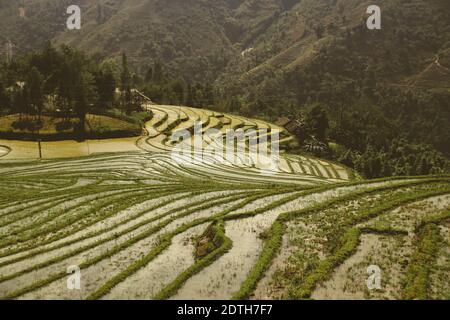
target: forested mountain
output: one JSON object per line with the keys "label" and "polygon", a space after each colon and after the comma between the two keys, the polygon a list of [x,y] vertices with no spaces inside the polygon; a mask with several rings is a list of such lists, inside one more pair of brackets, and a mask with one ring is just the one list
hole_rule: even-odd
{"label": "forested mountain", "polygon": [[[324,140],[336,142],[341,148],[333,151],[325,150],[319,151],[362,171],[369,177],[385,175],[433,172],[433,166],[442,167],[442,158],[434,154],[436,150],[448,157],[450,152],[450,2],[446,0],[376,0],[382,11],[382,30],[368,30],[366,26],[366,9],[374,1],[360,0],[29,0],[18,1],[0,0],[0,43],[12,41],[16,56],[41,47],[49,39],[54,45],[67,44],[92,54],[100,60],[112,57],[118,60],[125,52],[136,76],[136,84],[158,102],[201,106],[274,120],[283,115],[302,122],[313,114],[324,122],[320,125],[309,122],[295,132],[303,144]],[[67,6],[77,3],[82,9],[82,30],[66,30]],[[164,77],[155,77],[155,71],[164,72]],[[426,160],[411,155],[420,153]]]}
{"label": "forested mountain", "polygon": [[[377,1],[383,12],[383,30],[369,33],[365,26],[366,9],[373,2],[364,0],[132,0],[26,0],[20,1],[0,0],[0,41],[11,40],[19,53],[38,48],[47,40],[72,45],[90,52],[119,57],[124,50],[137,68],[156,60],[164,62],[171,71],[177,72],[188,80],[203,79],[205,75],[215,77],[220,74],[249,72],[250,77],[261,75],[268,68],[281,68],[288,70],[310,63],[324,52],[337,57],[329,67],[331,73],[348,65],[342,62],[351,59],[359,68],[347,69],[347,75],[361,74],[370,64],[378,75],[397,80],[403,80],[421,72],[449,47],[450,38],[449,33],[450,4],[446,0]],[[66,9],[70,4],[78,4],[82,9],[82,30],[67,30],[65,23],[67,18]],[[19,14],[22,7],[24,14]]]}

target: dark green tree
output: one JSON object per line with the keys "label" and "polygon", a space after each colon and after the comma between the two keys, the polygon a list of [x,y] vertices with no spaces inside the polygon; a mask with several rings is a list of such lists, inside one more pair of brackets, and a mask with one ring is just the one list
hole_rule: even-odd
{"label": "dark green tree", "polygon": [[12,92],[12,111],[16,113],[19,113],[20,117],[20,120],[22,120],[24,115],[28,115],[29,113],[29,108],[30,104],[29,103],[28,96],[25,92],[25,91],[22,87],[16,86]]}
{"label": "dark green tree", "polygon": [[186,94],[185,105],[192,107],[194,106],[194,95],[193,88],[191,84],[189,84],[187,85]]}
{"label": "dark green tree", "polygon": [[149,66],[145,75],[145,81],[147,82],[151,82],[153,79],[153,67],[151,66]]}
{"label": "dark green tree", "polygon": [[75,88],[75,95],[74,110],[77,115],[79,119],[79,133],[84,135],[86,120],[86,116],[89,111],[93,101],[95,100],[94,81],[91,73],[84,70],[78,74],[77,81],[78,84]]}
{"label": "dark green tree", "polygon": [[9,99],[7,94],[6,93],[6,87],[3,81],[0,78],[0,113],[5,112],[9,107]]}
{"label": "dark green tree", "polygon": [[44,103],[44,93],[43,95],[44,82],[43,77],[36,67],[33,67],[30,71],[26,80],[24,90],[28,96],[28,100],[30,104],[30,108],[33,113],[38,115],[39,120],[41,116]]}
{"label": "dark green tree", "polygon": [[153,75],[152,79],[154,83],[160,84],[164,79],[164,73],[162,64],[158,61],[156,61],[153,70]]}
{"label": "dark green tree", "polygon": [[182,80],[176,80],[171,84],[171,88],[174,98],[174,100],[170,103],[178,105],[184,104],[184,84]]}
{"label": "dark green tree", "polygon": [[94,75],[95,81],[95,85],[98,97],[97,106],[101,108],[105,108],[112,107],[115,99],[116,81],[113,73],[109,70],[100,70]]}
{"label": "dark green tree", "polygon": [[312,108],[308,113],[306,117],[306,122],[309,128],[309,132],[311,136],[315,136],[319,141],[326,141],[326,134],[329,127],[329,121],[327,113],[323,106],[316,104]]}
{"label": "dark green tree", "polygon": [[131,113],[132,103],[131,83],[132,79],[130,71],[128,66],[127,57],[125,53],[122,56],[122,64],[121,83],[120,90],[121,88],[122,101],[122,105],[124,109],[125,109],[127,113]]}

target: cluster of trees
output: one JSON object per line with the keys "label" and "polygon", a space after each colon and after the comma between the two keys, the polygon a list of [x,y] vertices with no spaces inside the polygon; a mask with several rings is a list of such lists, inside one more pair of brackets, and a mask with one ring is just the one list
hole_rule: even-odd
{"label": "cluster of trees", "polygon": [[438,174],[450,171],[450,165],[448,159],[428,145],[422,144],[413,144],[409,143],[404,139],[395,139],[386,147],[378,150],[369,144],[363,153],[350,149],[346,149],[345,153],[341,153],[337,160],[346,165],[354,168],[365,177],[370,178],[374,178],[390,176],[406,176]]}
{"label": "cluster of trees", "polygon": [[[195,107],[213,108],[217,100],[212,83],[190,83],[181,78],[171,75],[166,66],[158,61],[147,67],[145,72],[142,76],[136,72],[129,66],[127,56],[123,54],[120,65],[113,59],[105,59],[99,56],[88,56],[81,52],[67,46],[56,48],[49,44],[40,51],[33,52],[10,63],[1,63],[0,68],[0,113],[11,113],[20,114],[25,122],[38,121],[43,112],[52,112],[64,117],[69,117],[75,115],[80,118],[80,127],[82,127],[87,113],[91,111],[100,112],[112,109],[119,109],[123,112],[128,114],[139,109],[133,90],[137,89],[161,104],[187,105]],[[118,88],[121,95],[115,94]]]}
{"label": "cluster of trees", "polygon": [[143,78],[141,78],[137,75],[135,75],[140,90],[155,101],[162,104],[183,105],[194,107],[214,108],[215,102],[215,96],[212,84],[190,83],[181,78],[171,75],[164,64],[156,60],[153,65],[147,67],[146,72]]}
{"label": "cluster of trees", "polygon": [[[0,67],[0,113],[9,113],[20,114],[20,123],[16,123],[18,127],[30,128],[39,127],[41,117],[44,112],[68,119],[74,116],[79,118],[79,130],[84,131],[86,115],[91,111],[103,112],[113,108],[119,108],[124,112],[130,113],[137,107],[132,98],[133,78],[127,64],[126,55],[123,56],[121,68],[114,60],[103,60],[98,57],[90,57],[81,52],[64,45],[59,50],[48,44],[43,50],[29,54],[10,63],[3,63]],[[120,100],[116,95],[116,87],[121,89]]]}

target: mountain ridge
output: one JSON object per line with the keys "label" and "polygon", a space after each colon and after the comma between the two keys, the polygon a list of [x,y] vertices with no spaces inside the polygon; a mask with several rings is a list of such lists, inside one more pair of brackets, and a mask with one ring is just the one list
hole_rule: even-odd
{"label": "mountain ridge", "polygon": [[[364,0],[295,1],[285,0],[190,0],[186,1],[174,0],[122,0],[118,1],[102,0],[86,1],[26,0],[16,4],[5,1],[0,1],[0,27],[3,31],[0,41],[4,42],[9,38],[14,43],[18,54],[38,48],[48,40],[58,44],[68,44],[89,52],[116,58],[126,51],[139,73],[144,74],[146,66],[157,60],[165,63],[170,72],[178,73],[188,81],[198,81],[205,78],[212,81],[224,74],[249,73],[268,67],[289,69],[312,60],[308,54],[328,48],[330,43],[343,36],[353,37],[365,26],[366,9],[372,2]],[[417,30],[422,29],[424,33],[431,29],[440,31],[444,50],[450,41],[445,20],[450,15],[443,10],[449,6],[443,1],[412,0],[408,1],[378,1],[382,11],[383,29],[364,34],[375,41],[382,41],[385,36],[390,48],[396,42],[404,42],[406,47],[414,45],[404,30],[418,34]],[[66,8],[71,4],[78,4],[82,10],[82,30],[65,30]],[[419,61],[438,53],[433,46],[427,46],[423,37],[421,51],[413,52]],[[426,25],[417,17],[423,18],[427,17],[427,23],[434,19],[433,25]],[[24,8],[27,17],[19,17],[19,6]],[[388,34],[400,30],[400,35]],[[413,61],[413,67],[417,68],[417,62]]]}

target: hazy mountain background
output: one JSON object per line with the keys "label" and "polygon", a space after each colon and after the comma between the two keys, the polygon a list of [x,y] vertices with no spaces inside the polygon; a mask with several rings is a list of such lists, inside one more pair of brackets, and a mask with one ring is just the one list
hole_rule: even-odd
{"label": "hazy mountain background", "polygon": [[[386,80],[435,86],[449,86],[448,78],[439,79],[439,70],[426,70],[438,54],[442,56],[442,63],[449,64],[450,28],[450,2],[445,0],[399,0],[375,1],[382,8],[383,20],[383,31],[370,31],[365,28],[365,10],[373,1],[357,0],[86,0],[36,0],[22,1],[0,0],[0,41],[5,42],[8,38],[14,43],[17,54],[38,48],[48,39],[56,43],[65,43],[90,52],[117,57],[125,51],[137,68],[158,60],[164,62],[171,71],[179,73],[187,80],[213,79],[225,73],[254,78],[262,75],[267,69],[280,68],[288,71],[300,66],[311,64],[322,54],[334,55],[337,61],[328,61],[330,73],[343,72],[355,78],[369,66]],[[78,4],[82,9],[82,30],[70,31],[65,28],[66,8],[72,4]],[[338,70],[347,66],[346,59],[352,59],[355,70]],[[18,16],[21,5],[25,12],[25,17]]]}
{"label": "hazy mountain background", "polygon": [[[413,149],[420,144],[417,150],[406,153],[439,151],[450,156],[450,0],[169,0],[28,0],[18,1],[0,0],[0,42],[12,41],[17,55],[39,48],[49,40],[56,44],[67,44],[104,58],[114,57],[119,61],[122,53],[126,53],[134,71],[144,77],[149,67],[158,61],[162,63],[169,78],[183,84],[185,98],[175,101],[165,97],[158,102],[190,104],[274,120],[285,115],[302,120],[312,105],[319,104],[326,110],[330,123],[327,137],[345,147],[335,158],[355,167],[355,158],[383,157],[386,152],[396,155],[397,144],[389,145],[392,140],[401,138],[415,145],[404,147]],[[70,4],[78,4],[82,9],[82,30],[68,31],[65,24],[67,18],[66,9]],[[368,30],[366,26],[366,8],[373,3],[382,8],[382,30]],[[19,15],[20,6],[24,9],[25,17]],[[190,87],[200,83],[194,91]],[[193,97],[198,92],[202,99]]]}

